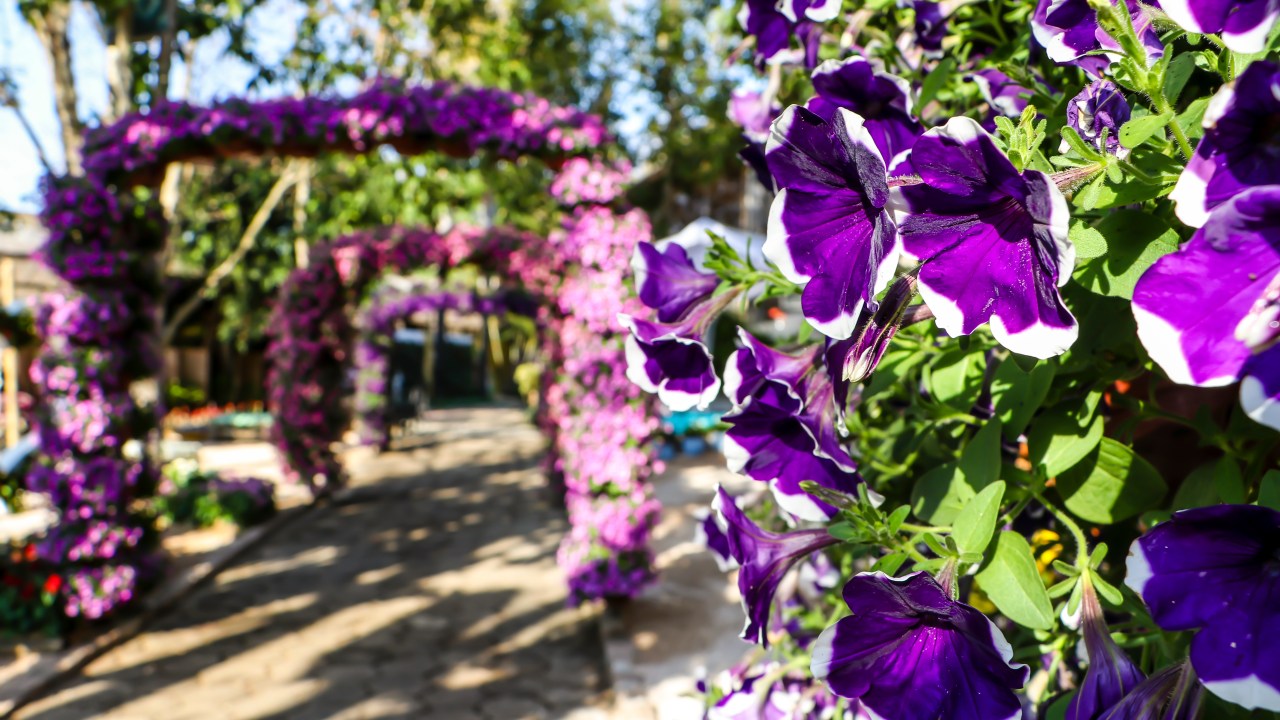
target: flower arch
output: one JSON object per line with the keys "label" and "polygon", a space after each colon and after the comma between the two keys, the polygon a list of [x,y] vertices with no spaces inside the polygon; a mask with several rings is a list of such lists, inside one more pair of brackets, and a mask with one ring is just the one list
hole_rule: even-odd
{"label": "flower arch", "polygon": [[[386,144],[407,155],[434,151],[462,157],[537,158],[562,171],[552,188],[572,209],[551,243],[578,268],[558,283],[558,308],[576,307],[564,299],[587,292],[608,273],[615,274],[600,306],[621,310],[617,291],[631,246],[647,237],[648,223],[637,210],[616,215],[611,207],[621,175],[600,162],[585,160],[610,140],[600,118],[529,95],[440,83],[414,87],[383,81],[352,97],[287,98],[267,101],[232,100],[210,107],[167,102],[87,133],[83,176],[51,178],[46,182],[42,220],[50,236],[38,257],[76,290],[76,296],[53,305],[38,318],[43,344],[32,374],[41,390],[36,419],[43,453],[30,474],[30,487],[50,493],[60,514],[53,548],[78,547],[74,558],[56,548],[38,560],[68,577],[61,593],[66,613],[98,618],[135,596],[138,580],[156,569],[149,527],[129,509],[154,491],[154,470],[143,456],[125,450],[155,427],[155,411],[134,396],[135,383],[156,376],[159,354],[155,338],[162,274],[157,258],[168,234],[158,187],[168,164],[250,155],[314,156],[324,152],[364,152]],[[551,398],[541,425],[553,434],[553,467],[564,472],[568,488],[607,488],[598,475],[597,462],[625,458],[629,486],[640,488],[652,467],[646,436],[656,426],[638,393],[620,396],[625,409],[605,395],[622,362],[622,343],[614,334],[583,336],[607,328],[599,317],[561,317],[547,323],[557,340],[545,386]],[[594,450],[581,440],[584,412],[615,410],[627,419],[617,421],[617,436],[627,449]],[[350,240],[337,242],[328,261],[312,265],[317,273],[359,274],[366,245]],[[339,301],[344,283],[314,283],[316,296],[296,299],[295,310],[321,318]],[[394,243],[395,251],[448,262],[456,251],[443,241]],[[295,439],[288,452],[306,466],[335,471],[314,447]],[[294,349],[315,349],[336,348],[344,326],[330,325]],[[590,233],[609,217],[619,234],[595,237]],[[334,371],[317,354],[311,377]],[[597,552],[590,562],[607,573],[610,561]],[[320,399],[332,389],[323,383],[305,390]],[[597,399],[578,408],[564,401],[578,395]],[[603,583],[599,587],[632,588],[638,583]],[[313,429],[332,417],[305,418]],[[537,268],[548,282],[558,277],[553,270]],[[511,248],[511,269],[525,261]],[[301,285],[283,288],[285,299]]]}
{"label": "flower arch", "polygon": [[399,322],[424,312],[451,310],[466,313],[478,313],[483,316],[500,315],[509,312],[532,316],[537,315],[530,298],[523,298],[506,290],[483,296],[474,290],[447,289],[442,283],[426,283],[396,274],[383,279],[370,291],[369,296],[357,311],[355,321],[357,339],[352,358],[355,371],[354,408],[361,444],[384,448],[389,441],[388,412],[388,376],[394,333]]}

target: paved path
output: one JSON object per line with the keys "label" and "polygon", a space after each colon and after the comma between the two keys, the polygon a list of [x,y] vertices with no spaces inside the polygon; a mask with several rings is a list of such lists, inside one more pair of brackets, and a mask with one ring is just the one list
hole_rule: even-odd
{"label": "paved path", "polygon": [[82,677],[20,711],[22,720],[102,719],[407,718],[510,720],[539,718],[604,719],[602,660],[595,619],[589,612],[565,609],[563,583],[553,556],[566,524],[539,471],[542,440],[516,409],[440,410],[419,429],[423,445],[402,451],[350,459],[354,489],[341,504],[318,508],[264,542],[144,633],[91,664]]}

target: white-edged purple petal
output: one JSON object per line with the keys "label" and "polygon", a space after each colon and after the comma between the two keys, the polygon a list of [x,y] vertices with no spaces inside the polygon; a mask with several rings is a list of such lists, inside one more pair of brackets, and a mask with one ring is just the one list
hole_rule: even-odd
{"label": "white-edged purple petal", "polygon": [[832,459],[829,455],[842,455],[841,460],[848,458],[847,453],[833,452],[830,448],[820,449],[814,434],[821,433],[802,417],[798,402],[780,384],[769,382],[737,409],[722,418],[730,427],[724,434],[724,452],[729,470],[768,484],[777,502],[783,509],[802,520],[825,521],[835,516],[838,510],[805,492],[800,483],[812,481],[831,490],[854,495],[861,480],[857,472]]}
{"label": "white-edged purple petal", "polygon": [[1030,90],[1018,84],[1005,74],[993,68],[984,68],[971,74],[966,78],[975,83],[987,103],[993,111],[1005,116],[1015,118],[1019,117],[1029,104]]}
{"label": "white-edged purple petal", "polygon": [[643,303],[657,312],[659,322],[674,322],[680,319],[691,307],[711,296],[719,284],[719,279],[715,274],[700,271],[690,259],[685,248],[674,242],[661,247],[649,242],[641,242],[636,245],[631,261],[637,294]]}
{"label": "white-edged purple petal", "polygon": [[[1119,130],[1131,117],[1131,109],[1121,89],[1109,80],[1098,80],[1087,86],[1068,103],[1067,122],[1084,140],[1102,151],[1124,158],[1128,156],[1128,149],[1119,144]],[[1066,153],[1068,145],[1064,139],[1059,151]],[[1102,138],[1106,130],[1106,141],[1104,146]]]}
{"label": "white-edged purple petal", "polygon": [[1235,382],[1253,355],[1249,346],[1236,337],[1237,330],[1280,274],[1280,185],[1248,189],[1214,211],[1211,216],[1181,249],[1159,259],[1141,278],[1134,289],[1133,305],[1139,337],[1154,361],[1177,383],[1217,387]]}
{"label": "white-edged purple petal", "polygon": [[782,386],[797,401],[796,410],[804,400],[802,384],[817,363],[818,346],[810,346],[797,354],[788,354],[772,348],[758,340],[743,328],[739,328],[738,333],[742,346],[731,355],[725,366],[724,391],[727,398],[737,406],[741,406],[753,395],[760,391],[765,382],[773,382]]}
{"label": "white-edged purple petal", "polygon": [[806,107],[829,122],[834,120],[837,109],[843,108],[861,117],[866,131],[879,150],[891,175],[902,171],[904,158],[924,128],[912,117],[911,85],[904,79],[887,73],[860,56],[854,56],[843,60],[827,60],[817,67],[811,75],[816,96],[808,101]]}
{"label": "white-edged purple petal", "polygon": [[[1039,0],[1031,24],[1034,38],[1044,48],[1051,59],[1058,63],[1074,63],[1095,77],[1100,77],[1109,65],[1113,57],[1118,58],[1125,55],[1119,44],[1100,27],[1096,11],[1087,0]],[[1163,56],[1164,48],[1148,16],[1136,0],[1126,0],[1125,8],[1130,15],[1133,28],[1145,48],[1149,66]]]}
{"label": "white-edged purple petal", "polygon": [[751,642],[766,645],[770,610],[778,585],[793,565],[813,553],[839,542],[824,529],[802,530],[785,533],[774,533],[763,530],[742,512],[731,495],[718,486],[712,506],[718,526],[727,539],[730,553],[740,566],[738,583],[746,619],[742,637]]}
{"label": "white-edged purple petal", "polygon": [[1221,34],[1223,43],[1234,52],[1249,54],[1260,52],[1264,49],[1271,30],[1280,15],[1280,3],[1276,0],[1161,0],[1160,6],[1172,21],[1189,32],[1204,34]]}
{"label": "white-edged purple petal", "polygon": [[975,608],[952,600],[931,576],[919,572],[897,579],[878,573],[861,573],[851,578],[844,588],[844,598],[852,613],[824,631],[812,648],[811,671],[815,677],[824,680],[836,695],[857,699],[876,717],[898,720],[1016,720],[1023,712],[1015,691],[1024,686],[1030,673],[1026,665],[1012,663],[1012,649],[994,624]]}
{"label": "white-edged purple petal", "polygon": [[657,394],[659,400],[673,411],[707,408],[719,393],[720,380],[715,374],[712,355],[705,343],[705,328],[696,321],[668,324],[642,320],[620,313],[617,320],[631,333],[625,343],[625,356],[627,363],[627,377],[645,391]]}
{"label": "white-edged purple petal", "polygon": [[889,197],[887,172],[882,158],[859,116],[839,108],[830,123],[805,108],[791,105],[774,124],[765,157],[780,189],[771,206],[765,254],[791,282],[803,283],[802,310],[811,325],[830,337],[843,338],[853,333],[862,308],[890,281],[896,268],[898,252],[896,227],[886,207]]}
{"label": "white-edged purple petal", "polygon": [[714,513],[704,508],[695,512],[695,544],[705,547],[715,560],[721,572],[727,572],[737,568],[738,564],[731,552],[729,539],[718,523]]}
{"label": "white-edged purple petal", "polygon": [[1134,542],[1128,559],[1126,584],[1142,596],[1158,626],[1173,631],[1200,629],[1192,642],[1190,661],[1207,689],[1225,699],[1245,707],[1280,711],[1280,645],[1274,642],[1280,631],[1280,512],[1264,507],[1249,505],[1221,505],[1181,511]]}
{"label": "white-edged purple petal", "polygon": [[1246,364],[1240,390],[1240,402],[1246,413],[1255,421],[1276,429],[1280,429],[1280,346],[1274,346],[1250,359]]}
{"label": "white-edged purple petal", "polygon": [[1169,198],[1175,202],[1175,212],[1183,222],[1193,227],[1200,227],[1207,221],[1210,211],[1251,187],[1280,183],[1280,126],[1275,119],[1280,113],[1280,66],[1270,61],[1254,61],[1232,84],[1225,86],[1214,96],[1206,110],[1204,121],[1205,133]]}
{"label": "white-edged purple petal", "polygon": [[952,336],[967,334],[988,321],[993,335],[1006,349],[1044,359],[1063,353],[1077,339],[1078,326],[1056,290],[1070,279],[1076,252],[1067,235],[1069,214],[1064,197],[1047,175],[1031,169],[1020,174],[986,131],[971,119],[959,117],[925,133],[912,150],[911,163],[922,182],[897,188],[906,213],[899,227],[905,254],[923,262],[919,276],[920,293],[942,329]]}

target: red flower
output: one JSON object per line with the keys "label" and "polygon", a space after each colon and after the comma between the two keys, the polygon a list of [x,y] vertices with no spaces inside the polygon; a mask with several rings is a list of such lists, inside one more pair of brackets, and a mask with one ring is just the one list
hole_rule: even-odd
{"label": "red flower", "polygon": [[51,574],[46,580],[43,587],[45,593],[53,594],[57,593],[62,586],[63,582],[62,578],[56,574]]}
{"label": "red flower", "polygon": [[35,561],[37,554],[36,546],[33,544],[27,544],[23,550],[23,558],[28,561]]}

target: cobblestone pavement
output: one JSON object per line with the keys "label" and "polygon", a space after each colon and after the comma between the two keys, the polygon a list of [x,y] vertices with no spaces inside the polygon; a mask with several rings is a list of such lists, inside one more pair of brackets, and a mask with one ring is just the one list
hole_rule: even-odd
{"label": "cobblestone pavement", "polygon": [[596,719],[605,717],[602,660],[595,618],[588,610],[566,610],[563,583],[553,557],[566,524],[539,471],[542,439],[516,409],[438,410],[419,430],[417,447],[350,461],[354,488],[340,503],[316,509],[274,535],[133,640],[98,659],[80,677],[20,711],[22,720],[105,719],[282,718]]}

